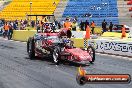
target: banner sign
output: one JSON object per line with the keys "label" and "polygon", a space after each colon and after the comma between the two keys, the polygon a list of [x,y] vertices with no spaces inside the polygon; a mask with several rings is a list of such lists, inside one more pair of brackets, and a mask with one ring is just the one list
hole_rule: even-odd
{"label": "banner sign", "polygon": [[89,40],[88,43],[88,45],[90,45],[94,47],[97,52],[107,53],[114,54],[123,55],[132,56],[132,41],[128,42],[117,41],[111,40],[113,41],[105,40]]}

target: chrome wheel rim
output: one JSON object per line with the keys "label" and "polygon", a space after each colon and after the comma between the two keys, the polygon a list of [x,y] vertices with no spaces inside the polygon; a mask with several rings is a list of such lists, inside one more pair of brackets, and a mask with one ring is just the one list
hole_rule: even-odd
{"label": "chrome wheel rim", "polygon": [[58,56],[59,56],[57,52],[53,52],[53,59],[56,64],[58,61]]}

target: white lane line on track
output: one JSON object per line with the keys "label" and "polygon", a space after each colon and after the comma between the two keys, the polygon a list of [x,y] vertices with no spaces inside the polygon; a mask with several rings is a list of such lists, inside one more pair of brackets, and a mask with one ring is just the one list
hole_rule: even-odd
{"label": "white lane line on track", "polygon": [[121,59],[128,60],[132,61],[132,58],[128,57],[119,56],[115,55],[104,54],[100,53],[96,53],[97,55],[104,56],[108,56],[114,58]]}

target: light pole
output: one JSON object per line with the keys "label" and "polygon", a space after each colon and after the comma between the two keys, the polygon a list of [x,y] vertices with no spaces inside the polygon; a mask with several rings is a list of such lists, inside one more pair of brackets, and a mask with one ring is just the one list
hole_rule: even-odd
{"label": "light pole", "polygon": [[32,2],[30,2],[30,21],[31,23],[31,18],[32,6]]}

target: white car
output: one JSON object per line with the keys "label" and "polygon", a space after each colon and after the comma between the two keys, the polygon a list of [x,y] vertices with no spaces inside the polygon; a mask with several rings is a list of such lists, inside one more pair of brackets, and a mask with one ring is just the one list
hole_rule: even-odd
{"label": "white car", "polygon": [[[114,25],[113,30],[115,32],[121,32],[122,30],[123,25]],[[130,27],[126,25],[124,25],[125,28],[127,33],[130,31]]]}

